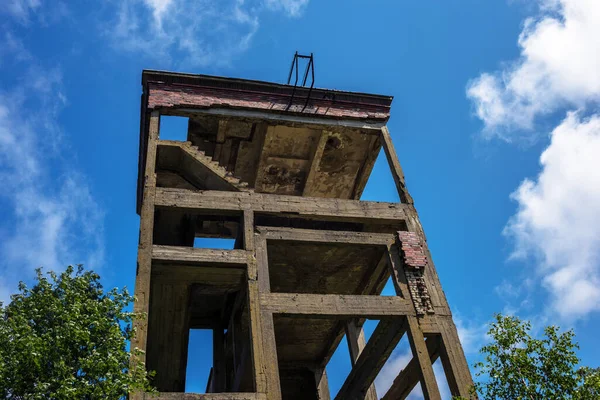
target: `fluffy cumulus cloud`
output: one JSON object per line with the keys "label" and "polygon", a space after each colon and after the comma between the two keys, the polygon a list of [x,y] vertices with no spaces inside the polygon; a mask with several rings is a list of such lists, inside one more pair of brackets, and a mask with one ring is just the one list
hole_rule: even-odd
{"label": "fluffy cumulus cloud", "polygon": [[[525,179],[510,197],[517,203],[517,211],[510,219],[503,233],[515,242],[514,258],[535,260],[538,267],[533,276],[541,281],[553,301],[547,311],[569,319],[583,317],[600,308],[600,175],[597,158],[600,147],[600,115],[597,111],[600,100],[600,0],[539,0],[539,15],[526,20],[518,41],[521,51],[520,57],[500,71],[483,74],[469,83],[466,94],[472,100],[477,115],[484,123],[483,135],[488,138],[497,137],[509,141],[528,135],[533,136],[545,116],[567,115],[561,123],[551,131],[549,144],[540,158],[540,171],[537,177]],[[498,289],[502,295],[513,294],[505,289],[515,287],[506,283]]]}
{"label": "fluffy cumulus cloud", "polygon": [[5,54],[20,52],[28,57],[12,57],[25,72],[17,81],[24,83],[11,87],[0,87],[0,180],[2,187],[0,194],[0,206],[3,222],[0,226],[0,301],[7,301],[9,294],[15,291],[19,280],[28,280],[32,275],[34,269],[41,266],[55,270],[63,268],[68,264],[84,263],[97,269],[102,263],[104,251],[103,240],[103,213],[94,200],[85,179],[66,156],[68,148],[57,120],[59,114],[68,101],[62,91],[62,77],[59,69],[45,69],[40,67],[22,47],[0,44]]}
{"label": "fluffy cumulus cloud", "polygon": [[236,56],[247,50],[260,25],[259,16],[266,11],[281,13],[288,17],[298,17],[303,13],[309,0],[225,0],[217,2],[206,0],[124,0],[114,2],[110,12],[116,11],[111,26],[106,32],[117,48],[141,54],[159,60],[166,65],[189,68],[209,65],[228,66]]}
{"label": "fluffy cumulus cloud", "polygon": [[534,253],[540,260],[540,271],[543,281],[554,301],[553,309],[566,318],[583,316],[592,311],[600,309],[600,171],[598,160],[600,152],[600,116],[596,115],[584,119],[578,113],[570,113],[564,121],[552,131],[550,144],[540,157],[541,171],[535,180],[525,179],[512,196],[519,206],[517,213],[512,217],[505,230],[506,234],[514,238],[517,246],[514,255],[521,258]]}
{"label": "fluffy cumulus cloud", "polygon": [[540,0],[540,15],[526,20],[518,41],[521,52],[519,59],[508,64],[506,68],[494,73],[485,73],[470,82],[466,92],[474,104],[477,116],[482,119],[485,125],[484,133],[489,137],[498,136],[506,140],[511,140],[525,131],[534,129],[536,119],[554,112],[566,106],[578,108],[598,104],[600,97],[600,2],[596,0]]}

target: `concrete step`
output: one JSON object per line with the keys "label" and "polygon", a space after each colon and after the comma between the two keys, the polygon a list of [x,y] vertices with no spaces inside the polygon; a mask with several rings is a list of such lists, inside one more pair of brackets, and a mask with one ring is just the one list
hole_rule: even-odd
{"label": "concrete step", "polygon": [[240,178],[236,177],[229,171],[224,167],[220,165],[217,161],[215,161],[202,150],[192,144],[192,143],[188,141],[184,143],[184,144],[193,155],[200,161],[211,168],[215,172],[228,182],[237,187],[241,189],[245,189],[249,186],[247,182],[243,182]]}

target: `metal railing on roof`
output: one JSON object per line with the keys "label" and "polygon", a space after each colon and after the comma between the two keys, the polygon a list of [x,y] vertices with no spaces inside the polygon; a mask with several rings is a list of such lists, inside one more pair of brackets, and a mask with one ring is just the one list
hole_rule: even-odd
{"label": "metal railing on roof", "polygon": [[301,87],[306,87],[307,80],[310,72],[311,74],[311,84],[303,107],[301,111],[302,113],[307,106],[314,86],[314,57],[312,52],[310,55],[304,55],[300,54],[296,51],[293,58],[288,78],[287,84],[290,85],[291,83],[292,76],[295,70],[295,79],[294,86],[286,111],[290,108],[293,102],[297,86],[298,88],[299,74],[299,59],[304,59],[308,60],[304,73],[301,85]]}

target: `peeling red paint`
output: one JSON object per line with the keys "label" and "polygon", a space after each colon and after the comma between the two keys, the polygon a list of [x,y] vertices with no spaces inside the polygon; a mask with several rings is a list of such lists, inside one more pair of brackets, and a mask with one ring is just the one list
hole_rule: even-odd
{"label": "peeling red paint", "polygon": [[230,108],[295,113],[340,118],[384,120],[389,119],[389,107],[380,105],[345,102],[341,104],[328,99],[319,99],[311,98],[306,108],[302,111],[306,99],[299,94],[287,111],[290,96],[286,95],[245,91],[237,91],[219,88],[186,86],[155,82],[149,82],[148,109],[167,108]]}

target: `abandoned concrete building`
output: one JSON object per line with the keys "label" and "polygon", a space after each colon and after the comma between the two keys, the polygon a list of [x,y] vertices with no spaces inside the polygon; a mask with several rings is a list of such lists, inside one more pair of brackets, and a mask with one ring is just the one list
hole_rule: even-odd
{"label": "abandoned concrete building", "polygon": [[[154,384],[160,393],[158,397],[132,392],[131,399],[199,399],[256,400],[331,399],[325,368],[338,346],[348,346],[352,368],[334,399],[404,399],[420,383],[425,399],[441,399],[431,363],[440,358],[451,394],[467,397],[472,380],[453,320],[386,125],[393,97],[257,81],[156,71],[143,71],[142,87],[137,211],[141,218],[135,294],[135,311],[147,313],[147,319],[136,322],[137,336],[132,345],[145,351],[146,369],[155,371]],[[204,395],[184,393],[190,329],[210,329],[213,333],[212,367]],[[368,202],[359,200],[382,147],[399,195],[399,203]],[[403,336],[407,336],[413,356],[386,393],[376,393],[374,380]],[[160,139],[161,116],[187,117],[187,139],[180,141]],[[234,249],[211,249],[194,247],[195,238],[234,238]],[[362,330],[366,319],[379,321],[368,341]],[[381,296],[382,289],[390,278],[397,295]]]}

